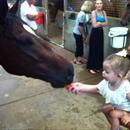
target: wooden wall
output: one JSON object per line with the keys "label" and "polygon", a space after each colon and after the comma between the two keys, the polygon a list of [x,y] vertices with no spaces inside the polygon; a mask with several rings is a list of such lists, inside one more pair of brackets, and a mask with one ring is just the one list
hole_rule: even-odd
{"label": "wooden wall", "polygon": [[[120,18],[123,12],[125,7],[126,7],[127,1],[128,0],[111,0],[111,2],[107,2],[107,0],[103,0],[104,4],[104,8],[106,11],[108,16],[117,17],[119,17]],[[76,12],[80,11],[80,8],[82,4],[85,0],[68,0],[68,5],[71,5],[73,7],[74,11],[78,11]],[[94,2],[94,0],[89,0],[92,1]]]}

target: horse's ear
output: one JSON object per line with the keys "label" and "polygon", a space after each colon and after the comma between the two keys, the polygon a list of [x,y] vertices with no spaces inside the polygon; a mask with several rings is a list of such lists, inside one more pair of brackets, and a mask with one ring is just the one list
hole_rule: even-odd
{"label": "horse's ear", "polygon": [[130,20],[130,3],[128,3],[125,9],[121,18],[121,22],[120,22],[122,26],[127,26],[129,24]]}
{"label": "horse's ear", "polygon": [[20,2],[18,1],[20,0],[16,0],[16,2],[15,3],[9,11],[10,13],[15,14],[17,13],[18,7]]}
{"label": "horse's ear", "polygon": [[4,20],[8,11],[8,7],[7,0],[0,0],[0,24],[4,24]]}

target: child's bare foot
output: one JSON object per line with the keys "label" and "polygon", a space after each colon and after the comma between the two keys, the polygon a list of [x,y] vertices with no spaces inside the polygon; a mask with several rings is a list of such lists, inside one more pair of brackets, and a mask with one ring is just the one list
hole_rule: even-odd
{"label": "child's bare foot", "polygon": [[122,118],[121,119],[121,123],[124,125],[128,125],[126,124],[130,123],[130,115],[126,112],[124,112]]}

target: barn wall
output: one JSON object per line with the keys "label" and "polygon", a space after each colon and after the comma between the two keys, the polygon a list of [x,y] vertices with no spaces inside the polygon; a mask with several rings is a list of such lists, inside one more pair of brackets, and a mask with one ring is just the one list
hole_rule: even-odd
{"label": "barn wall", "polygon": [[[127,0],[111,0],[111,2],[107,2],[107,0],[103,0],[104,4],[104,8],[106,11],[108,15],[108,16],[117,17],[121,17],[123,11],[127,3],[128,3]],[[79,11],[82,4],[85,0],[68,0],[68,4],[72,6],[75,12],[76,10],[78,12]],[[89,0],[92,1],[94,2],[94,0]]]}

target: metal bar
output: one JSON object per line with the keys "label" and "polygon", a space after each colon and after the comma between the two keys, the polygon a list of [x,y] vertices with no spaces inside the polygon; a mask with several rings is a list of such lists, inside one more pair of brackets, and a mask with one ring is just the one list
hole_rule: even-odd
{"label": "metal bar", "polygon": [[46,18],[45,16],[46,19],[45,28],[48,36],[48,22],[49,24],[48,15],[48,0],[45,0],[45,14]]}

